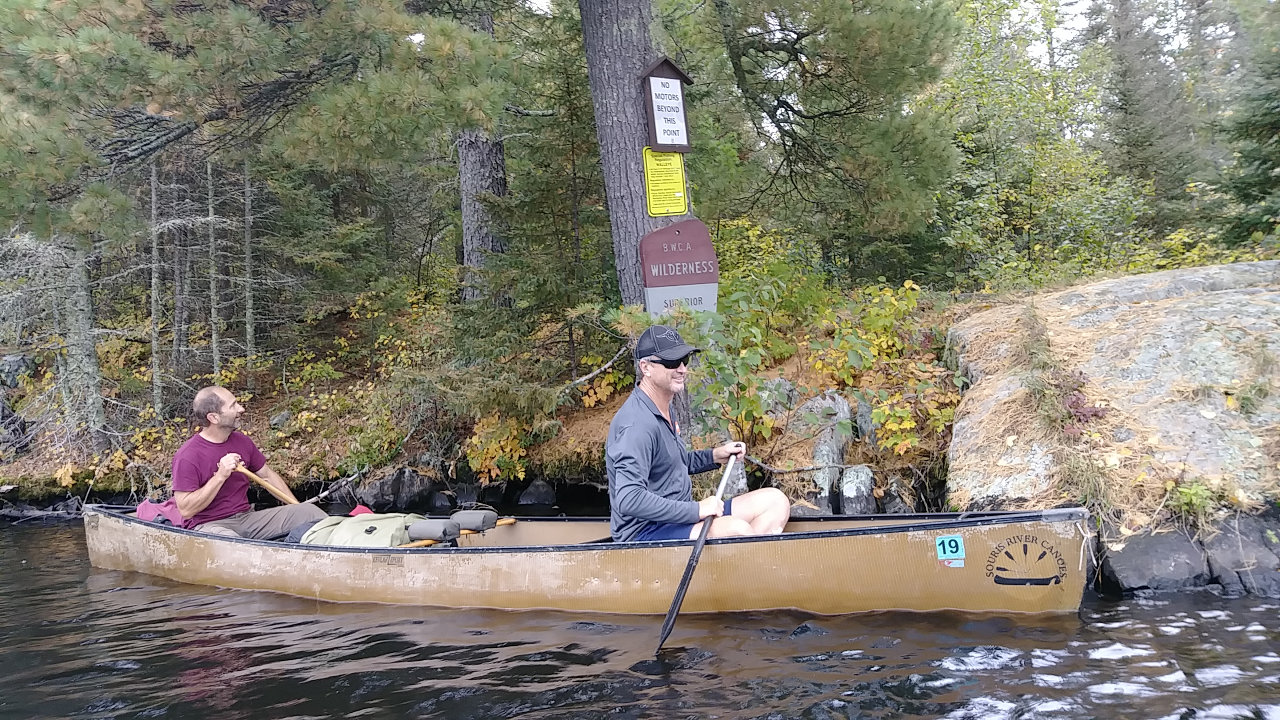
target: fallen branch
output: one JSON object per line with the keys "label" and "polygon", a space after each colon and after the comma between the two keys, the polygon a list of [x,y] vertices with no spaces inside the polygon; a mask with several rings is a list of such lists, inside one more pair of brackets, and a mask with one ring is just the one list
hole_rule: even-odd
{"label": "fallen branch", "polygon": [[0,518],[15,520],[15,524],[28,520],[41,518],[46,519],[74,519],[82,517],[81,512],[76,512],[41,510],[30,508],[0,508]]}
{"label": "fallen branch", "polygon": [[753,456],[748,455],[747,460],[775,475],[784,474],[790,474],[815,471],[834,468],[847,469],[862,466],[860,465],[844,465],[836,464],[809,466],[791,469],[782,469],[771,466]]}
{"label": "fallen branch", "polygon": [[318,495],[305,501],[304,504],[314,504],[327,497],[333,493],[350,485],[366,471],[368,467],[364,467],[347,477],[334,482],[330,487]]}
{"label": "fallen branch", "polygon": [[557,396],[566,392],[577,385],[588,381],[605,371],[615,363],[628,349],[629,345],[624,344],[620,349],[615,356],[599,368],[586,375],[571,381],[560,389],[557,393]]}

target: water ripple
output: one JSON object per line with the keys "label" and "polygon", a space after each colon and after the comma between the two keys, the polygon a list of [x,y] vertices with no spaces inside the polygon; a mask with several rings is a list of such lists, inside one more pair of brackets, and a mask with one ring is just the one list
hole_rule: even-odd
{"label": "water ripple", "polygon": [[0,528],[0,717],[143,718],[495,718],[624,720],[628,718],[1060,718],[1099,717],[1280,719],[1277,603],[1254,599],[1226,600],[1208,594],[1138,598],[1119,603],[1089,602],[1077,616],[998,617],[960,614],[872,614],[827,619],[782,612],[680,618],[663,657],[652,657],[660,618],[458,610],[324,603],[277,595],[195,587],[135,574],[88,569],[80,527],[25,525]]}

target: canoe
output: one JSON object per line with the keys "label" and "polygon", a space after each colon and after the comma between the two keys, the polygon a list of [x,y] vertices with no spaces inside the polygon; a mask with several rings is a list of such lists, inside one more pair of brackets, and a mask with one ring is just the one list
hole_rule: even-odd
{"label": "canoe", "polygon": [[[124,508],[90,504],[83,512],[90,563],[97,568],[146,573],[185,583],[248,590],[272,591],[321,600],[526,610],[531,609],[661,615],[667,611],[691,552],[693,540],[610,543],[607,519],[521,518],[514,523],[458,538],[456,547],[370,549],[316,546],[216,536],[137,520]],[[859,516],[793,519],[782,535],[708,540],[683,605],[683,613],[794,610],[827,615],[883,610],[1035,613],[1077,611],[1085,587],[1088,514],[1082,507],[1038,511]]]}

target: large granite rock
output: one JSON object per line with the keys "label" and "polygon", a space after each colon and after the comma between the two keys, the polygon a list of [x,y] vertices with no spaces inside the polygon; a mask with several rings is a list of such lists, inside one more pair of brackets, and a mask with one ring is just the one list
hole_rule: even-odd
{"label": "large granite rock", "polygon": [[1084,450],[1108,470],[1110,482],[1131,482],[1140,475],[1201,483],[1216,494],[1247,506],[1257,505],[1275,493],[1279,446],[1274,436],[1280,413],[1280,260],[1162,272],[1098,282],[984,310],[954,325],[948,336],[949,354],[972,382],[957,411],[949,457],[948,501],[960,507],[996,507],[1053,499],[1060,461],[1052,438],[1036,431],[1036,411],[1027,385],[1034,353],[1046,351],[1058,368],[1084,372],[1088,400],[1107,406],[1105,433]]}
{"label": "large granite rock", "polygon": [[1212,579],[1203,547],[1197,542],[1181,532],[1168,532],[1154,535],[1144,534],[1132,536],[1119,548],[1107,552],[1101,566],[1101,586],[1104,591],[1117,594],[1144,591],[1163,591],[1189,589],[1208,585]]}
{"label": "large granite rock", "polygon": [[840,491],[839,500],[839,506],[835,509],[842,514],[873,514],[877,512],[877,503],[874,494],[874,476],[871,468],[865,464],[844,468],[841,474],[839,486]]}
{"label": "large granite rock", "polygon": [[1113,594],[1190,589],[1217,585],[1225,596],[1251,594],[1275,598],[1280,596],[1280,519],[1274,511],[1262,516],[1232,515],[1203,530],[1195,538],[1183,530],[1153,534],[1142,532],[1113,543],[1102,542],[1100,549],[1102,554],[1100,589]]}
{"label": "large granite rock", "polygon": [[409,467],[402,467],[391,474],[381,478],[368,480],[355,491],[359,502],[378,512],[391,512],[395,511],[424,512],[431,506],[431,493],[436,489],[434,481]]}
{"label": "large granite rock", "polygon": [[832,494],[841,492],[842,469],[838,466],[843,465],[848,437],[837,428],[837,423],[848,422],[851,417],[851,408],[847,400],[835,392],[828,392],[804,402],[796,411],[791,432],[810,434],[815,422],[822,426],[813,441],[812,460],[814,466],[823,466],[812,473],[812,490],[805,494],[804,500],[815,507],[811,508],[803,504],[795,504],[792,511],[793,516],[810,516],[829,515],[838,511],[839,499]]}
{"label": "large granite rock", "polygon": [[1275,598],[1280,597],[1280,521],[1252,516],[1229,517],[1221,525],[1218,532],[1203,543],[1215,581],[1222,586],[1224,592],[1231,595],[1252,594]]}
{"label": "large granite rock", "polygon": [[557,499],[555,490],[550,483],[541,479],[535,479],[519,494],[518,504],[522,506],[544,506],[548,509],[556,505]]}
{"label": "large granite rock", "polygon": [[811,472],[812,488],[804,498],[813,508],[800,504],[793,505],[793,516],[817,516],[835,514],[870,514],[876,512],[876,499],[874,495],[874,477],[870,467],[863,465],[843,467],[850,438],[850,432],[842,427],[852,429],[853,410],[848,400],[834,391],[809,399],[795,411],[791,432],[806,435],[813,434],[814,417],[821,428],[813,439],[812,464],[822,468]]}

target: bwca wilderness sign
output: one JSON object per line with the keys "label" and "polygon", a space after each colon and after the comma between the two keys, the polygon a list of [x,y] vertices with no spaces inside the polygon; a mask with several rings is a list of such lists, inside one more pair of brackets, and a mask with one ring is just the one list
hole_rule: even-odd
{"label": "bwca wilderness sign", "polygon": [[716,311],[717,302],[719,270],[714,248],[706,225],[697,219],[689,219],[653,232],[643,237],[640,243],[640,255],[643,272],[646,308],[655,317],[669,312],[679,304],[694,310]]}

